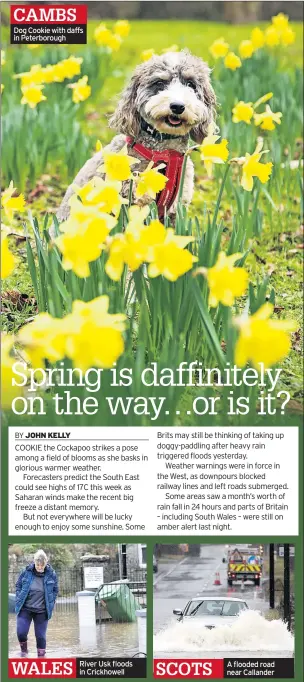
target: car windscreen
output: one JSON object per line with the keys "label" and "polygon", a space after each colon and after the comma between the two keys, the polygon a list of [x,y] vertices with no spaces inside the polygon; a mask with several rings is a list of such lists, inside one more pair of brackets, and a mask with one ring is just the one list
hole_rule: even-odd
{"label": "car windscreen", "polygon": [[225,600],[203,600],[201,601],[194,601],[190,602],[186,608],[184,615],[187,616],[202,616],[206,615],[215,616],[236,616],[244,609],[246,609],[246,602],[236,602]]}

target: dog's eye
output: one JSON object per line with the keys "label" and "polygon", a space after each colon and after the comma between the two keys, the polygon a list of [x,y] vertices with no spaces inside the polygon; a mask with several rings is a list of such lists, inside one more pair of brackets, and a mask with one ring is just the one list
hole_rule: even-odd
{"label": "dog's eye", "polygon": [[160,79],[155,81],[152,84],[153,87],[159,89],[157,90],[163,89],[165,88],[166,82],[166,81]]}
{"label": "dog's eye", "polygon": [[194,90],[195,92],[196,88],[196,83],[192,80],[190,79],[186,81],[186,86]]}

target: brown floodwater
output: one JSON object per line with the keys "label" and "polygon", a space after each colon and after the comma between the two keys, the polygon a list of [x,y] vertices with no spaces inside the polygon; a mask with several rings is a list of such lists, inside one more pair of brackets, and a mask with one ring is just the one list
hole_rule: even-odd
{"label": "brown floodwater", "polygon": [[[92,630],[88,628],[79,629],[77,605],[69,605],[69,609],[56,607],[47,629],[47,651],[46,656],[60,658],[75,656],[130,657],[138,653],[138,644],[137,623],[117,623],[107,622],[99,624]],[[20,649],[16,634],[16,618],[15,614],[9,614],[9,657],[19,657]],[[29,657],[36,657],[36,645],[33,624],[30,629],[28,640]]]}

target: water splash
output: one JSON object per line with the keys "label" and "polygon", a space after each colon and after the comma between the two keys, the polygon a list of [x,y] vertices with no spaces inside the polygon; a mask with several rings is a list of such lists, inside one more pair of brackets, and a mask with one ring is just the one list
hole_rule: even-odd
{"label": "water splash", "polygon": [[186,621],[183,623],[175,622],[171,624],[164,630],[156,634],[154,638],[154,651],[171,652],[185,652],[210,651],[262,651],[279,651],[284,650],[292,652],[294,648],[294,638],[287,628],[286,624],[281,620],[267,621],[258,611],[250,610],[241,613],[232,626],[224,625],[210,630],[202,626],[199,620]]}

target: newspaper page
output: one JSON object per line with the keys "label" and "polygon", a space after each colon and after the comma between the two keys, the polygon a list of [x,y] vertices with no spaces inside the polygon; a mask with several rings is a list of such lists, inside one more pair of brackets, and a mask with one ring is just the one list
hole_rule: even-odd
{"label": "newspaper page", "polygon": [[2,559],[1,564],[2,680],[47,678],[156,680],[265,678],[302,681],[303,586],[302,343],[303,220],[302,215],[302,10],[302,2],[146,2],[2,2],[1,56],[2,134],[1,231],[2,323]]}

